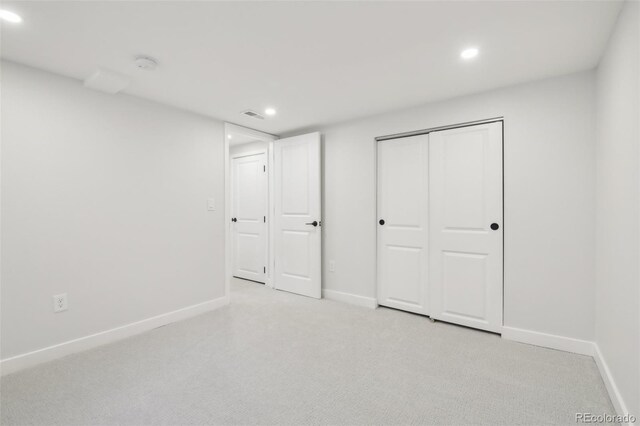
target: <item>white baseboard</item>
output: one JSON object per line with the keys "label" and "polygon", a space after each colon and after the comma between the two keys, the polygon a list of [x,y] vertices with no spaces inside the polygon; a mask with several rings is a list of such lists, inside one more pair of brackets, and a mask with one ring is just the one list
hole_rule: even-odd
{"label": "white baseboard", "polygon": [[504,326],[502,329],[502,337],[506,339],[523,343],[580,354],[594,356],[594,342],[544,333],[531,331],[517,328]]}
{"label": "white baseboard", "polygon": [[4,375],[16,372],[39,364],[57,359],[68,355],[127,338],[153,329],[161,326],[176,322],[210,311],[217,309],[229,303],[229,296],[218,298],[132,323],[94,334],[8,358],[0,361],[0,374]]}
{"label": "white baseboard", "polygon": [[[0,361],[0,369],[1,375],[9,374],[72,354],[124,339],[153,329],[165,325],[183,320],[210,311],[214,310],[229,304],[229,296],[222,297],[122,326],[41,349],[9,358]],[[627,407],[598,345],[594,342],[532,331],[511,327],[502,327],[502,337],[508,340],[585,355],[593,356],[604,382],[616,412],[621,415],[628,414]],[[321,292],[328,299],[374,309],[378,306],[377,299],[326,289]]]}
{"label": "white baseboard", "polygon": [[378,304],[375,298],[366,297],[337,291],[333,290],[323,289],[322,294],[324,298],[354,305],[365,307],[372,309],[377,308]]}
{"label": "white baseboard", "polygon": [[628,413],[628,410],[624,400],[617,386],[609,368],[603,356],[597,343],[593,342],[594,354],[593,356],[606,387],[613,405],[616,411],[620,415],[624,415]]}
{"label": "white baseboard", "polygon": [[610,398],[617,414],[623,416],[628,414],[628,409],[611,373],[599,347],[596,342],[577,339],[526,330],[510,327],[503,327],[502,337],[506,339],[548,348],[570,352],[579,354],[592,356],[598,368],[604,382]]}

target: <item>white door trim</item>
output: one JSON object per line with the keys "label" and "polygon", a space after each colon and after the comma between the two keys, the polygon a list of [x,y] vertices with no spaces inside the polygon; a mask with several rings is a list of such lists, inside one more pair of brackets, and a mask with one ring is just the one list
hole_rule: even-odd
{"label": "white door trim", "polygon": [[268,154],[268,148],[264,148],[266,149],[258,149],[250,151],[234,154],[230,156],[230,159],[234,159],[251,156],[256,155],[264,154]]}
{"label": "white door trim", "polygon": [[428,134],[432,132],[437,131],[473,126],[481,124],[486,124],[494,122],[504,121],[504,116],[500,116],[493,118],[456,123],[457,124],[446,125],[434,127],[418,130],[387,135],[375,137],[375,141],[378,142],[386,140],[393,139],[416,136],[421,135]]}
{"label": "white door trim", "polygon": [[267,217],[268,229],[268,234],[267,239],[269,243],[268,257],[269,261],[265,286],[273,287],[272,277],[274,263],[273,248],[272,244],[273,226],[271,218],[273,215],[273,183],[271,170],[273,162],[273,143],[277,138],[277,136],[229,123],[224,122],[224,132],[222,136],[224,141],[224,155],[225,193],[224,210],[225,232],[225,295],[228,299],[230,295],[230,286],[233,270],[232,263],[231,226],[231,166],[230,147],[228,135],[234,135],[249,136],[257,140],[265,141],[269,144],[267,156],[267,168],[269,184],[268,206],[269,216]]}

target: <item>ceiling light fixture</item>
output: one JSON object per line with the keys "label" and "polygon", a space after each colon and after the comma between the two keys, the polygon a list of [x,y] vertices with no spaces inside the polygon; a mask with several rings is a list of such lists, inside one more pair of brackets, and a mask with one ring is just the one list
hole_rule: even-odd
{"label": "ceiling light fixture", "polygon": [[230,134],[228,134],[227,137],[228,139],[232,139],[232,135]]}
{"label": "ceiling light fixture", "polygon": [[14,23],[18,23],[22,22],[22,18],[17,14],[13,12],[4,9],[0,9],[0,19],[1,19],[8,22]]}
{"label": "ceiling light fixture", "polygon": [[276,110],[274,108],[268,107],[270,108],[266,108],[265,111],[264,111],[267,116],[274,116],[276,114]]}
{"label": "ceiling light fixture", "polygon": [[473,58],[477,56],[479,52],[480,51],[476,48],[470,48],[463,50],[460,55],[462,59],[468,60]]}

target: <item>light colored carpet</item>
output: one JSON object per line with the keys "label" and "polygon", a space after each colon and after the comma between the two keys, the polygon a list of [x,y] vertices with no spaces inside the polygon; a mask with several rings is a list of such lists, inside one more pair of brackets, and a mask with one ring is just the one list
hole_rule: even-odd
{"label": "light colored carpet", "polygon": [[4,377],[1,384],[1,421],[2,425],[55,424],[61,425],[226,424],[327,424],[338,425],[373,424],[575,424],[575,412],[614,413],[593,358],[506,341],[494,335],[442,323],[431,323],[424,317],[383,308],[372,310],[326,300],[315,300],[269,289],[259,284],[237,280],[232,285],[231,306],[125,340]]}

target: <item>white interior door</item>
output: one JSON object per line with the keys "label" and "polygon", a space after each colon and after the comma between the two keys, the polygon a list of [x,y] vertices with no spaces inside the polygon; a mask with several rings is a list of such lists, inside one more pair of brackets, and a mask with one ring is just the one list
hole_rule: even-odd
{"label": "white interior door", "polygon": [[233,276],[265,283],[267,259],[267,228],[266,221],[268,189],[267,191],[266,156],[265,153],[232,158],[232,189],[231,193],[232,207],[231,211],[232,219],[232,230]]}
{"label": "white interior door", "polygon": [[275,263],[274,288],[316,298],[321,298],[321,166],[320,133],[313,133],[274,141],[274,180],[275,216],[274,231]]}
{"label": "white interior door", "polygon": [[377,143],[378,151],[378,230],[377,234],[378,278],[378,304],[421,314],[428,314],[428,183],[428,135],[417,136],[381,141]]}
{"label": "white interior door", "polygon": [[430,248],[429,277],[431,317],[441,320],[500,333],[502,324],[503,276],[503,250],[502,149],[502,122],[497,122],[430,133],[429,146],[430,214],[429,241]]}

